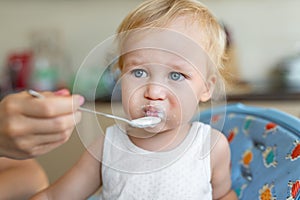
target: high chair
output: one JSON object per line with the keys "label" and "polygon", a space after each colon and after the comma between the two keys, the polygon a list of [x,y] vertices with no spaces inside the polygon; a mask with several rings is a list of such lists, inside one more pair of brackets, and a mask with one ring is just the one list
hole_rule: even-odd
{"label": "high chair", "polygon": [[240,199],[245,200],[300,200],[300,119],[275,109],[268,109],[248,106],[241,104],[234,104],[207,110],[200,113],[197,120],[210,124],[225,134],[229,142],[231,151],[232,183],[232,187]]}

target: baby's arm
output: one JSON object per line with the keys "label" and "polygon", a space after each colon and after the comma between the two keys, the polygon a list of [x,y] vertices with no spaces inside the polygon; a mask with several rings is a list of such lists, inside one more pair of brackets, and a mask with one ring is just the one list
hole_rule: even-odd
{"label": "baby's arm", "polygon": [[27,199],[34,194],[39,191],[47,187],[48,185],[48,180],[46,175],[44,171],[40,165],[36,161],[32,159],[24,160],[14,160],[6,158],[0,158],[0,199]]}
{"label": "baby's arm", "polygon": [[230,150],[228,142],[225,136],[221,133],[213,129],[212,134],[212,146],[211,157],[212,177],[213,199],[224,200],[236,200],[238,199],[235,193],[231,188],[230,163]]}
{"label": "baby's arm", "polygon": [[[87,150],[75,165],[62,177],[47,189],[35,195],[31,200],[52,200],[65,199],[80,200],[85,199],[91,195],[99,189],[102,183],[101,178],[101,162],[92,155]],[[97,148],[101,149],[101,144],[100,146],[98,142],[94,144]]]}

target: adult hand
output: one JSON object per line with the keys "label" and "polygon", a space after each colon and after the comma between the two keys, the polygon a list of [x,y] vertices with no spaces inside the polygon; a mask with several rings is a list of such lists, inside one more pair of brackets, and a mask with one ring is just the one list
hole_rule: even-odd
{"label": "adult hand", "polygon": [[41,92],[46,97],[41,99],[32,97],[26,91],[6,96],[0,103],[0,156],[17,159],[26,159],[44,154],[64,143],[68,140],[75,126],[81,120],[81,113],[77,110],[84,102],[84,97],[77,95],[70,95],[69,90],[61,90],[57,92]]}

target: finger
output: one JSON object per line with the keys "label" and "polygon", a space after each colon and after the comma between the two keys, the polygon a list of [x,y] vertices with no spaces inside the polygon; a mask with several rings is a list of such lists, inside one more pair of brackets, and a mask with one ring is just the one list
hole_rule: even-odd
{"label": "finger", "polygon": [[59,96],[45,93],[45,98],[42,99],[36,98],[31,97],[27,99],[24,99],[27,101],[27,105],[23,105],[25,104],[19,105],[24,107],[21,108],[23,110],[23,114],[27,116],[44,118],[44,117],[48,118],[71,113],[75,111],[84,103],[84,99],[83,97],[79,95],[65,96]]}
{"label": "finger", "polygon": [[76,111],[78,107],[84,103],[84,98],[79,95],[71,95],[73,96],[66,95],[70,92],[66,91],[63,92],[64,95],[56,95],[52,92],[44,92],[40,93],[46,98],[41,99],[33,97],[26,91],[18,93],[9,95],[4,98],[1,102],[0,110],[2,114],[5,113],[5,115],[11,115],[15,116],[21,114],[28,116],[37,117],[52,117],[63,114],[70,113]]}
{"label": "finger", "polygon": [[61,96],[69,96],[70,95],[70,91],[66,89],[63,89],[59,90],[53,93],[56,95]]}
{"label": "finger", "polygon": [[32,152],[33,149],[37,146],[41,146],[41,145],[60,142],[67,141],[72,133],[72,129],[65,130],[67,131],[57,133],[49,134],[48,134],[28,135],[28,136],[21,138],[18,139],[17,144],[19,148],[24,150],[25,151]]}
{"label": "finger", "polygon": [[70,137],[73,131],[73,129],[69,129],[64,132],[57,133],[49,135],[31,135],[23,138],[18,141],[18,148],[22,150],[24,155],[28,157],[34,157],[48,152],[62,144],[66,142]]}
{"label": "finger", "polygon": [[24,118],[17,120],[19,121],[19,125],[15,128],[14,132],[18,135],[19,132],[19,134],[30,133],[31,135],[44,134],[49,134],[63,132],[67,130],[75,127],[75,125],[79,123],[82,117],[81,112],[77,111],[77,112],[69,114],[51,118],[36,118],[22,117]]}
{"label": "finger", "polygon": [[53,150],[66,142],[67,140],[65,141],[60,141],[53,143],[48,143],[37,146],[34,148],[31,154],[31,157],[34,157],[42,155],[47,153]]}

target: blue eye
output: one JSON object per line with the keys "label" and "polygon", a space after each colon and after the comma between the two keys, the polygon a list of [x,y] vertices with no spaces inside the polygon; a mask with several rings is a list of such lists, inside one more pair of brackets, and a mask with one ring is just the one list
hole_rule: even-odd
{"label": "blue eye", "polygon": [[135,77],[140,78],[146,77],[147,76],[147,72],[144,70],[140,69],[136,69],[132,71],[132,73]]}
{"label": "blue eye", "polygon": [[180,81],[184,79],[185,78],[181,73],[177,72],[172,72],[169,74],[169,78],[172,80],[176,81]]}

